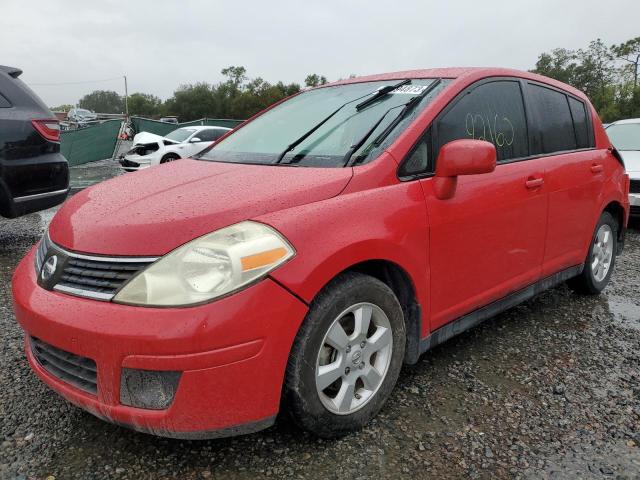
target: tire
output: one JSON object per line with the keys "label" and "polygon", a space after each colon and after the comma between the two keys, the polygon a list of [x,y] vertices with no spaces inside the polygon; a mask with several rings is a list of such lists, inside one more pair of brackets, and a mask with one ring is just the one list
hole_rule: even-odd
{"label": "tire", "polygon": [[[393,292],[387,285],[374,277],[357,273],[346,273],[333,280],[315,298],[293,344],[286,371],[283,398],[283,404],[297,425],[321,437],[328,438],[340,436],[361,428],[373,418],[385,403],[394,388],[403,362],[406,339],[405,325],[401,306]],[[366,332],[360,327],[368,323],[357,320],[370,318]]]}
{"label": "tire", "polygon": [[169,153],[162,157],[160,164],[162,164],[166,163],[180,159],[180,158],[177,154],[173,153]]}
{"label": "tire", "polygon": [[608,285],[615,266],[617,249],[618,227],[618,223],[610,213],[604,212],[601,216],[596,226],[589,249],[587,257],[584,264],[584,268],[581,274],[568,281],[568,285],[576,292],[589,295],[597,295]]}

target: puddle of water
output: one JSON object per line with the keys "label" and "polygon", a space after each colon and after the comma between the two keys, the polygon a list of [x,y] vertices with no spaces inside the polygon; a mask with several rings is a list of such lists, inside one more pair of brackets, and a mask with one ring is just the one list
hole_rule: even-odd
{"label": "puddle of water", "polygon": [[609,310],[615,320],[619,323],[626,327],[632,328],[636,330],[640,330],[640,306],[635,304],[626,297],[612,295],[607,298]]}

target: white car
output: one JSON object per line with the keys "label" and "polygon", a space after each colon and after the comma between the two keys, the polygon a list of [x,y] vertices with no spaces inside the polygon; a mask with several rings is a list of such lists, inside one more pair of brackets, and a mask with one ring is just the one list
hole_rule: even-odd
{"label": "white car", "polygon": [[80,108],[72,108],[67,114],[67,119],[73,122],[75,122],[81,125],[85,125],[89,123],[97,121],[98,117],[96,113],[86,109]]}
{"label": "white car", "polygon": [[125,171],[134,171],[183,158],[188,158],[203,150],[232,129],[222,127],[200,126],[178,128],[164,137],[146,132],[139,133],[134,136],[132,148],[120,158],[120,163]]}
{"label": "white car", "polygon": [[636,216],[640,216],[640,118],[616,121],[607,126],[606,131],[611,141],[623,158],[627,172],[630,178],[630,193],[629,198],[631,215]]}

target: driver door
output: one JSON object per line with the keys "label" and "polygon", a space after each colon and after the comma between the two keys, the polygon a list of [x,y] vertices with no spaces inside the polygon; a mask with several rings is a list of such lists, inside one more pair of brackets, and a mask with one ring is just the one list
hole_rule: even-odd
{"label": "driver door", "polygon": [[520,82],[516,79],[490,79],[467,89],[452,102],[432,125],[432,146],[435,159],[441,146],[453,140],[464,138],[491,141],[497,148],[497,165],[495,171],[485,174],[460,176],[454,198],[439,200],[434,193],[432,177],[420,180],[425,195],[430,225],[430,326],[432,331],[461,316],[506,296],[540,279],[547,223],[548,200],[544,184],[544,170],[540,160],[527,159],[529,152],[528,131]]}

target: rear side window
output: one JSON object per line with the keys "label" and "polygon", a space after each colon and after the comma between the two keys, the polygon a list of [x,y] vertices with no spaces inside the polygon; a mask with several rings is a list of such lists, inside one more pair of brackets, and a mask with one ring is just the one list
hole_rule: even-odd
{"label": "rear side window", "polygon": [[0,108],[7,108],[11,107],[11,103],[1,94],[0,95]]}
{"label": "rear side window", "polygon": [[522,94],[519,82],[514,80],[501,80],[482,84],[470,91],[453,105],[436,123],[437,153],[444,144],[457,139],[472,139],[489,141],[496,146],[498,163],[517,158],[529,156],[528,135]]}
{"label": "rear side window", "polygon": [[206,129],[208,130],[203,130],[194,135],[198,138],[203,142],[214,141],[221,137],[225,131],[218,129]]}
{"label": "rear side window", "polygon": [[533,84],[529,84],[529,97],[531,101],[531,108],[537,122],[537,127],[533,133],[533,154],[548,154],[556,152],[573,150],[577,148],[576,139],[572,118],[567,97],[564,93],[548,88]]}
{"label": "rear side window", "polygon": [[577,146],[577,148],[588,148],[592,146],[591,141],[590,128],[587,119],[585,104],[578,100],[568,96],[568,98],[570,109],[573,120]]}

